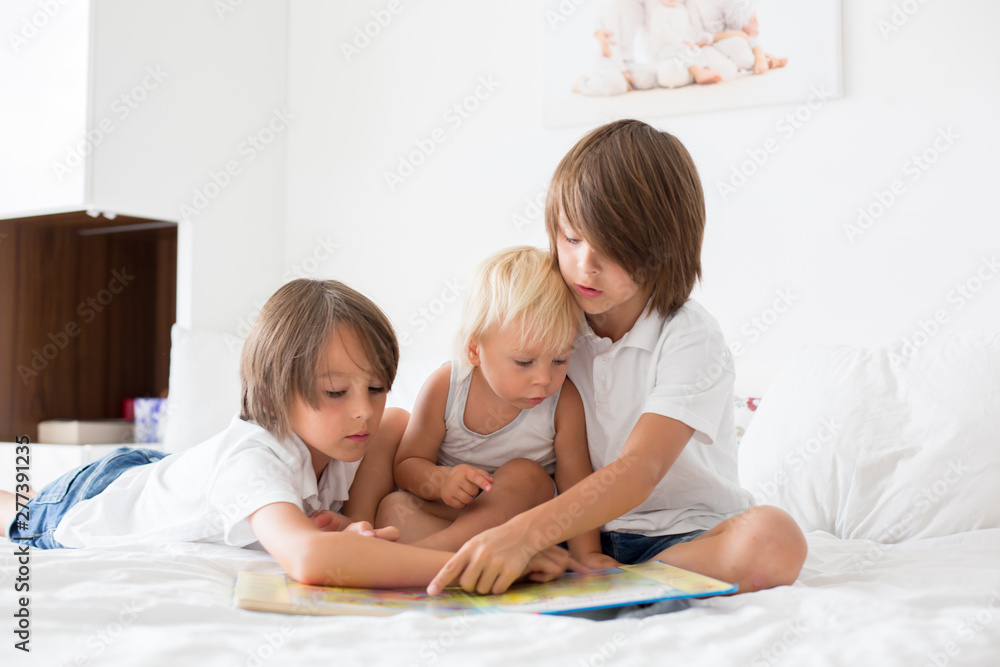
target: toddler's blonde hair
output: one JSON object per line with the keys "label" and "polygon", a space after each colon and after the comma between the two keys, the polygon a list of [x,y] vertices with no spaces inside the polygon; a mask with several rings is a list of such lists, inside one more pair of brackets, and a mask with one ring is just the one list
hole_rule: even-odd
{"label": "toddler's blonde hair", "polygon": [[456,341],[457,358],[465,365],[469,365],[468,350],[471,342],[480,340],[486,335],[511,327],[516,327],[524,348],[558,352],[572,344],[583,320],[583,313],[562,278],[549,253],[531,246],[516,246],[497,252],[486,259],[478,266],[466,293],[460,329]]}

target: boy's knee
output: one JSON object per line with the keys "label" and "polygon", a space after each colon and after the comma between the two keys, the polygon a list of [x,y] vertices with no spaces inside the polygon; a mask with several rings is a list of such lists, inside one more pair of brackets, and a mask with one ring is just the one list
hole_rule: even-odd
{"label": "boy's knee", "polygon": [[796,581],[804,563],[807,553],[807,544],[802,530],[787,512],[772,506],[756,506],[739,517],[746,522],[739,532],[740,545],[737,551],[743,554],[752,569],[751,575],[755,588],[762,589],[783,585],[790,585]]}

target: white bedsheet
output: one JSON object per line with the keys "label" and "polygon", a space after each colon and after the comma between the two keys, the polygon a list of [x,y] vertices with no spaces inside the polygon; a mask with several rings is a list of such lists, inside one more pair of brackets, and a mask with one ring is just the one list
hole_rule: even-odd
{"label": "white bedsheet", "polygon": [[2,665],[226,665],[489,665],[534,664],[601,665],[870,665],[887,666],[1000,665],[1000,530],[985,530],[888,546],[862,540],[844,541],[822,532],[808,534],[810,554],[796,585],[758,593],[696,601],[691,609],[639,620],[591,621],[581,619],[519,615],[440,619],[411,612],[388,618],[333,617],[315,618],[254,613],[231,608],[230,598],[233,579],[239,570],[280,571],[265,553],[216,546],[180,545],[148,549],[31,551],[31,656],[14,649],[14,545],[0,540],[0,657]]}

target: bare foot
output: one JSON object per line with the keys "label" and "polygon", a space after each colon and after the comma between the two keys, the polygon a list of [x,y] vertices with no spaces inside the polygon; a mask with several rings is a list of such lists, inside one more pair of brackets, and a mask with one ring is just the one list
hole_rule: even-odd
{"label": "bare foot", "polygon": [[713,84],[722,81],[722,76],[718,73],[709,69],[698,66],[692,66],[689,70],[698,84],[701,85]]}
{"label": "bare foot", "polygon": [[758,53],[755,59],[753,71],[756,76],[767,72],[770,68],[770,62],[767,56]]}
{"label": "bare foot", "polygon": [[766,54],[765,58],[766,57],[769,68],[774,69],[783,67],[787,65],[788,59],[787,57],[778,57],[770,54]]}

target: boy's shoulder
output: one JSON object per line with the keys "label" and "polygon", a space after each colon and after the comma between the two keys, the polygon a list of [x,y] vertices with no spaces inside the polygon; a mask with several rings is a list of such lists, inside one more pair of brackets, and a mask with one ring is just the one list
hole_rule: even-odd
{"label": "boy's shoulder", "polygon": [[710,337],[721,336],[721,328],[717,320],[697,301],[690,299],[669,316],[664,316],[653,310],[647,311],[635,324],[629,334],[634,340],[645,340],[649,349],[656,343],[666,340],[675,340],[691,336]]}
{"label": "boy's shoulder", "polygon": [[655,320],[655,335],[652,330],[645,335],[656,338],[655,343],[648,347],[658,357],[665,355],[669,356],[681,350],[687,357],[696,351],[712,359],[727,355],[728,347],[719,322],[706,308],[696,301],[690,299],[669,317],[662,317],[654,313],[649,319]]}
{"label": "boy's shoulder", "polygon": [[665,322],[664,329],[678,334],[693,333],[721,333],[721,328],[716,318],[703,306],[693,299],[689,299]]}
{"label": "boy's shoulder", "polygon": [[293,437],[279,438],[255,422],[241,419],[237,414],[226,429],[202,445],[215,449],[220,463],[249,450],[268,450],[282,463],[292,468],[299,468],[308,458],[308,449]]}

